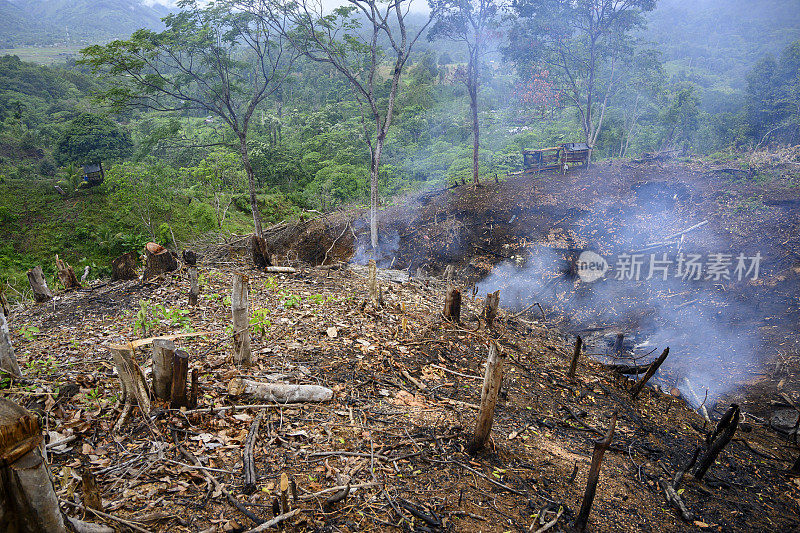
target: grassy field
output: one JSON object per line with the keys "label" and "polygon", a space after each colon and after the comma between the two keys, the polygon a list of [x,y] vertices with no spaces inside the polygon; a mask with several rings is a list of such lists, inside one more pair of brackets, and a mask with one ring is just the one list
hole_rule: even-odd
{"label": "grassy field", "polygon": [[43,65],[51,65],[59,63],[63,63],[70,59],[77,57],[81,49],[89,45],[87,44],[82,44],[78,45],[38,46],[29,46],[13,48],[0,49],[0,55],[17,55],[21,60]]}

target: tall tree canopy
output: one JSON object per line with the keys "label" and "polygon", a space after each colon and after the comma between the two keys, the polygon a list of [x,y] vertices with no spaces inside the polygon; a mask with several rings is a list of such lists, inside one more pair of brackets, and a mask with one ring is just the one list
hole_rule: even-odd
{"label": "tall tree canopy", "polygon": [[566,101],[577,110],[586,142],[593,146],[598,137],[610,96],[619,80],[619,64],[634,53],[633,31],[645,25],[643,14],[655,8],[656,0],[517,0],[513,6],[519,17],[515,22],[510,33],[508,46],[504,50],[506,57],[516,64],[519,74],[525,78],[545,67],[554,77]]}
{"label": "tall tree canopy", "polygon": [[236,10],[231,0],[218,0],[207,3],[194,0],[181,0],[178,4],[180,11],[163,18],[167,28],[163,33],[140,29],[128,40],[93,46],[83,50],[84,62],[115,77],[115,81],[102,95],[115,106],[140,106],[159,111],[211,114],[221,118],[234,133],[248,180],[255,233],[262,235],[261,221],[256,198],[256,180],[249,158],[247,137],[252,117],[258,105],[279,87],[289,70],[293,57],[284,47],[281,36],[273,32],[263,19],[250,13]]}
{"label": "tall tree canopy", "polygon": [[103,116],[89,113],[82,113],[69,123],[57,141],[55,148],[55,156],[59,164],[64,165],[71,163],[78,164],[86,164],[112,161],[123,159],[132,153],[133,145],[130,134],[108,118]]}

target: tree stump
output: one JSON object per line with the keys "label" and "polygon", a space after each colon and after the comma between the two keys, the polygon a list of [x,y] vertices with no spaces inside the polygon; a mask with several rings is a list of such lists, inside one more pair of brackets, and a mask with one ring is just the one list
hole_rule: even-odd
{"label": "tree stump", "polygon": [[249,318],[249,280],[245,275],[238,273],[234,273],[232,283],[232,295],[231,299],[233,330],[234,358],[236,364],[248,366],[252,363],[252,355],[250,345]]}
{"label": "tree stump", "polygon": [[480,409],[473,437],[468,446],[468,452],[473,454],[484,447],[489,438],[493,422],[494,412],[503,377],[503,366],[506,354],[501,352],[493,341],[490,345],[485,374],[482,388]]}
{"label": "tree stump", "polygon": [[143,414],[147,415],[150,410],[150,401],[142,370],[133,358],[133,348],[129,345],[109,345],[120,381],[122,392],[121,396],[124,401],[123,410],[114,427],[114,431],[119,431],[126,423],[134,404],[138,404]]}
{"label": "tree stump", "polygon": [[42,441],[41,431],[37,422],[31,413],[7,399],[0,398],[0,485],[0,531],[15,531],[31,533],[64,533],[68,531],[65,524],[47,466],[43,460],[39,447]]}
{"label": "tree stump", "polygon": [[0,290],[0,312],[7,318],[10,314],[10,307],[4,291],[1,287]]}
{"label": "tree stump", "polygon": [[53,296],[45,280],[41,266],[36,266],[26,273],[34,295],[34,300],[38,303],[44,302],[52,300]]}
{"label": "tree stump", "polygon": [[176,256],[170,251],[162,246],[155,243],[149,242],[145,247],[146,262],[143,276],[143,280],[148,280],[175,270],[179,267]]}
{"label": "tree stump", "polygon": [[190,250],[185,250],[182,252],[182,256],[184,263],[188,266],[196,266],[197,262],[197,255],[194,251]]}
{"label": "tree stump", "polygon": [[265,268],[272,265],[266,240],[262,237],[255,234],[251,236],[251,250],[253,262],[257,268]]}
{"label": "tree stump", "polygon": [[57,254],[55,256],[55,263],[57,271],[57,275],[59,280],[66,291],[81,288],[81,285],[76,276],[72,267],[67,263],[59,258]]}
{"label": "tree stump", "polygon": [[18,378],[21,377],[21,373],[10,338],[8,326],[5,315],[0,314],[0,378],[4,372]]}
{"label": "tree stump", "polygon": [[493,293],[489,293],[486,298],[485,303],[483,314],[487,327],[491,327],[496,316],[499,304],[499,290],[497,290]]}
{"label": "tree stump", "polygon": [[456,323],[460,323],[461,303],[461,292],[457,289],[453,287],[450,287],[447,293],[443,313],[445,318]]}
{"label": "tree stump", "polygon": [[189,266],[187,270],[190,287],[188,298],[188,304],[193,307],[197,306],[199,294],[199,288],[197,267],[193,266]]}
{"label": "tree stump", "polygon": [[170,406],[173,410],[188,406],[187,386],[188,368],[188,364],[189,358],[188,353],[182,350],[176,350],[173,354],[171,391],[170,398]]}
{"label": "tree stump", "polygon": [[138,278],[136,273],[137,261],[137,255],[133,252],[128,252],[112,260],[112,274],[111,281],[133,280]]}
{"label": "tree stump", "polygon": [[152,371],[153,379],[152,381],[153,391],[156,397],[165,401],[170,400],[173,369],[172,364],[175,351],[175,346],[173,340],[163,339],[154,339],[152,343]]}

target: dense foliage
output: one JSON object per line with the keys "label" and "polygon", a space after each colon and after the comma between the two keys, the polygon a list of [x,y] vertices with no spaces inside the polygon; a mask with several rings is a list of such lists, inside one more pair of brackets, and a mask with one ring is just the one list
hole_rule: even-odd
{"label": "dense foliage", "polygon": [[[334,63],[283,47],[280,78],[253,101],[258,75],[252,68],[254,48],[242,45],[241,37],[265,36],[263,26],[245,34],[243,14],[214,13],[231,31],[214,33],[213,21],[192,15],[209,3],[183,2],[188,12],[166,18],[166,32],[138,31],[130,39],[93,47],[87,53],[100,75],[72,62],[49,68],[24,62],[12,55],[0,57],[0,222],[7,237],[0,252],[3,281],[19,279],[23,270],[39,262],[48,267],[56,251],[78,266],[97,264],[96,275],[111,256],[153,239],[168,245],[208,231],[252,231],[254,207],[265,222],[276,222],[309,209],[324,210],[369,202],[376,129],[365,98]],[[674,149],[683,154],[735,153],[767,143],[800,143],[800,27],[791,13],[775,24],[782,29],[754,35],[739,18],[708,32],[726,45],[718,49],[690,33],[710,26],[708,11],[725,13],[737,7],[739,17],[763,24],[764,10],[742,10],[741,2],[697,3],[704,10],[695,27],[680,16],[688,8],[674,0],[626,2],[631,9],[604,20],[580,9],[592,2],[519,2],[516,9],[495,17],[482,30],[473,83],[468,83],[471,34],[440,31],[420,40],[404,62],[377,173],[377,188],[382,204],[405,192],[474,178],[472,110],[477,109],[481,135],[476,164],[481,178],[521,169],[521,150],[572,141],[594,140],[594,158],[632,156],[645,151]],[[372,84],[375,105],[386,110],[396,62],[385,34],[376,40],[378,68],[369,76],[369,22],[349,11],[346,46],[361,53],[362,62],[349,65],[360,78]],[[97,188],[77,191],[83,163],[103,160],[107,181]],[[152,86],[126,84],[116,74],[133,73]],[[428,18],[409,16],[409,34],[419,30]],[[163,61],[163,53],[173,54],[158,75],[147,61]],[[467,11],[468,3],[449,3],[451,17]],[[787,2],[765,2],[769,13],[782,13]],[[730,35],[748,44],[738,56]],[[192,72],[181,71],[180,57],[191,59]],[[136,105],[107,107],[115,97]],[[682,47],[667,39],[670,23]],[[244,146],[240,121],[248,110]],[[226,78],[214,69],[220,66],[237,77]],[[471,106],[470,87],[476,87],[477,105]],[[578,63],[558,61],[562,51]]]}

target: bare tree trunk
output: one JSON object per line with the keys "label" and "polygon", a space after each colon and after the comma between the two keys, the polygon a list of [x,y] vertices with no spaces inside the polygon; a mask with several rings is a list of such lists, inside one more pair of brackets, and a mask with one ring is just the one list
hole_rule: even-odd
{"label": "bare tree trunk", "polygon": [[26,273],[34,295],[34,300],[38,303],[45,302],[53,299],[52,293],[48,287],[41,267],[37,265]]}
{"label": "bare tree trunk", "polygon": [[469,59],[471,64],[468,68],[469,72],[468,91],[470,98],[470,104],[472,124],[473,142],[473,182],[475,186],[479,185],[479,131],[478,108],[478,73],[477,56],[478,52],[476,43],[476,48]]}
{"label": "bare tree trunk", "polygon": [[4,314],[0,313],[0,372],[0,377],[3,377],[2,373],[7,373],[17,378],[21,377],[21,373],[10,338],[8,325]]}
{"label": "bare tree trunk", "polygon": [[234,353],[234,359],[237,364],[248,366],[252,364],[252,355],[250,347],[249,316],[249,281],[247,277],[239,273],[234,273],[232,283],[232,293],[231,302],[232,310]]}
{"label": "bare tree trunk", "polygon": [[240,132],[238,134],[240,141],[240,151],[247,176],[250,196],[250,202],[254,225],[254,235],[262,237],[263,233],[260,214],[256,194],[255,174],[249,159],[249,155],[246,140],[246,134]]}
{"label": "bare tree trunk", "polygon": [[41,455],[40,446],[42,440],[41,431],[35,418],[27,410],[4,398],[0,398],[0,455],[4,460],[0,462],[0,531],[16,531],[30,533],[68,533],[48,469]]}
{"label": "bare tree trunk", "polygon": [[378,194],[379,172],[380,159],[383,146],[384,138],[379,135],[377,139],[372,157],[371,173],[370,178],[370,235],[372,248],[376,250],[378,243]]}

